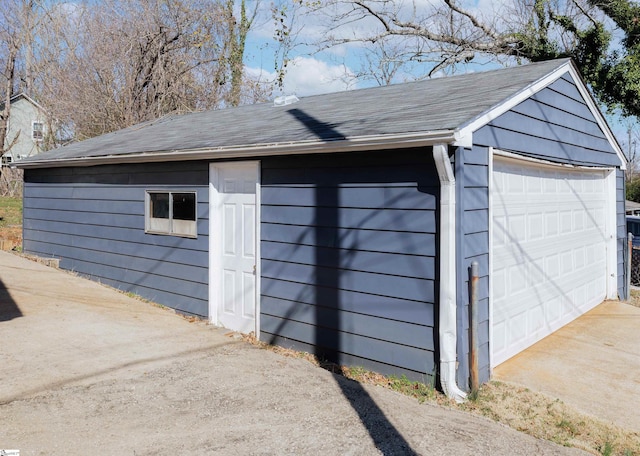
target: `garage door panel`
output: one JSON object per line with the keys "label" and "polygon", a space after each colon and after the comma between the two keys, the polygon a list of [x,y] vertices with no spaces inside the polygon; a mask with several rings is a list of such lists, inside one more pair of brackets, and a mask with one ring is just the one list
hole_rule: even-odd
{"label": "garage door panel", "polygon": [[534,164],[495,160],[492,181],[492,331],[493,366],[500,363],[554,331],[604,300],[606,293],[606,238],[604,232],[607,196],[605,192],[604,173],[600,171],[583,170],[577,171],[559,170]]}
{"label": "garage door panel", "polygon": [[[502,313],[517,312],[521,308],[528,308],[545,302],[557,296],[570,296],[582,287],[589,287],[583,299],[575,302],[581,307],[587,306],[590,298],[595,299],[606,292],[606,283],[603,275],[587,274],[582,270],[567,269],[566,273],[552,275],[550,270],[538,272],[544,279],[537,282],[526,279],[531,276],[532,264],[523,265],[515,264],[507,269],[508,273],[504,275],[503,270],[498,271],[498,275],[494,273],[494,316]],[[599,264],[604,268],[604,262]]]}

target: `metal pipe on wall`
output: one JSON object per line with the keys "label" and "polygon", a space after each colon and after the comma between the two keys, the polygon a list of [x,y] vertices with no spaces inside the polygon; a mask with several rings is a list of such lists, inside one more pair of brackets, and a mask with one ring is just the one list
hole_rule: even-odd
{"label": "metal pipe on wall", "polygon": [[477,293],[479,277],[478,270],[479,266],[477,261],[472,261],[470,269],[470,368],[471,394],[477,394],[479,387],[479,379],[478,356],[479,345],[478,336],[478,300]]}

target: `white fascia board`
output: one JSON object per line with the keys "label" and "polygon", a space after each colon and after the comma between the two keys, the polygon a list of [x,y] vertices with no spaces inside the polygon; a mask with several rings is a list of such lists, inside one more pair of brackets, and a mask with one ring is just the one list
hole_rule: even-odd
{"label": "white fascia board", "polygon": [[[553,83],[566,73],[570,74],[576,84],[575,84],[596,121],[602,130],[621,162],[621,169],[625,170],[627,161],[614,135],[608,125],[605,119],[585,85],[582,78],[573,63],[569,60],[544,77],[538,80],[512,97],[508,98],[502,103],[494,107],[465,125],[461,126],[458,133],[460,138],[471,138],[473,133],[477,130]],[[459,144],[467,148],[466,142]]]}
{"label": "white fascia board", "polygon": [[626,171],[627,165],[627,160],[615,137],[602,113],[598,107],[593,97],[587,88],[581,76],[574,65],[569,65],[569,72],[576,83],[576,85],[586,103],[609,142],[616,152],[621,162],[621,169]]}
{"label": "white fascia board", "polygon": [[541,90],[546,87],[566,73],[571,66],[570,61],[567,61],[546,76],[536,81],[513,96],[508,98],[501,103],[495,106],[488,111],[482,114],[468,123],[460,127],[460,134],[463,138],[469,136],[480,128],[503,114]]}
{"label": "white fascia board", "polygon": [[91,166],[107,164],[117,164],[159,162],[194,160],[211,160],[241,158],[256,158],[275,155],[311,154],[320,153],[349,152],[429,146],[443,143],[450,144],[458,140],[458,132],[451,130],[387,135],[371,135],[332,141],[294,141],[287,143],[263,144],[255,144],[214,148],[191,149],[167,151],[148,152],[107,156],[44,160],[23,163],[17,162],[11,164],[12,167],[25,169],[34,168],[45,168],[75,166]]}

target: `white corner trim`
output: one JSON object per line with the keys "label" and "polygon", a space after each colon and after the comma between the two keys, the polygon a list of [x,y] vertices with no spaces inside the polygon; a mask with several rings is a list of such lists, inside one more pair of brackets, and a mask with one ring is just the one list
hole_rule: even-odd
{"label": "white corner trim", "polygon": [[488,231],[489,243],[488,266],[489,273],[488,275],[489,297],[488,301],[489,313],[488,317],[489,331],[489,348],[488,352],[489,356],[490,378],[492,377],[494,368],[493,345],[494,338],[493,323],[493,298],[494,294],[493,289],[493,241],[493,181],[494,153],[497,151],[492,147],[488,147],[488,158]]}
{"label": "white corner trim", "polygon": [[255,280],[255,317],[254,315],[255,324],[254,335],[257,340],[260,340],[261,320],[260,322],[261,308],[261,248],[260,250],[261,242],[261,161],[255,161],[257,174],[255,197],[255,259],[256,263]]}
{"label": "white corner trim", "polygon": [[209,212],[210,216],[209,225],[209,250],[208,254],[209,260],[209,278],[208,297],[209,303],[208,307],[209,319],[209,323],[217,326],[219,325],[217,308],[218,309],[220,298],[218,291],[220,290],[221,274],[221,263],[213,253],[217,247],[217,241],[221,228],[221,222],[220,217],[212,217],[212,215],[217,213],[217,208],[219,204],[219,175],[218,168],[212,162],[209,166]]}
{"label": "white corner trim", "polygon": [[466,398],[466,394],[456,385],[457,345],[456,259],[456,207],[455,202],[456,196],[455,177],[449,157],[447,144],[435,144],[433,148],[433,155],[440,181],[441,192],[440,201],[440,244],[439,255],[440,270],[439,293],[439,332],[440,354],[440,380],[443,390],[447,396],[461,403]]}
{"label": "white corner trim", "polygon": [[607,299],[618,299],[617,281],[618,277],[617,268],[617,207],[616,170],[611,168],[605,178],[607,200],[606,211],[607,211],[606,218],[607,222],[605,227],[608,238],[606,247],[607,281]]}
{"label": "white corner trim", "polygon": [[473,136],[472,131],[464,129],[464,131],[456,131],[456,140],[452,144],[453,146],[458,147],[468,148],[469,149],[473,147]]}

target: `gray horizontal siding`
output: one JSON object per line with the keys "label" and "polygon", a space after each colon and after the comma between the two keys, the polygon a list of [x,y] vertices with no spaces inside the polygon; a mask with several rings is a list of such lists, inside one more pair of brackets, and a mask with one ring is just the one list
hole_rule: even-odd
{"label": "gray horizontal siding", "polygon": [[[268,211],[264,211],[261,220],[266,223],[279,223],[309,227],[322,227],[383,231],[429,232],[435,225],[435,213],[433,209],[425,211],[401,210],[394,210],[382,208],[374,209],[369,208],[361,209],[340,207],[340,211],[336,214],[335,208],[329,207],[283,206],[271,205]],[[268,195],[262,195],[262,201],[268,201]]]}
{"label": "gray horizontal siding", "polygon": [[[136,293],[143,297],[186,313],[208,316],[208,164],[204,162],[106,166],[84,168],[62,168],[25,171],[24,204],[24,248],[26,252],[60,259],[61,267],[125,291]],[[145,190],[163,189],[197,191],[198,207],[197,239],[147,234],[144,231],[144,208]]]}
{"label": "gray horizontal siding", "polygon": [[[427,300],[432,303],[435,298],[434,293],[434,280],[421,278],[409,277],[393,274],[372,273],[339,268],[337,264],[332,266],[308,265],[279,260],[270,260],[262,256],[262,277],[302,283],[313,283],[321,287],[332,287],[337,286],[341,290],[360,292],[417,301]],[[341,252],[335,251],[330,257],[336,256],[336,263],[340,263],[339,256]],[[326,258],[320,261],[327,263]]]}
{"label": "gray horizontal siding", "polygon": [[269,298],[291,302],[285,306],[290,307],[289,312],[295,313],[294,307],[299,303],[309,304],[313,306],[334,308],[334,312],[349,312],[369,315],[380,318],[410,323],[417,321],[429,327],[434,326],[434,303],[419,303],[399,298],[345,290],[340,290],[340,301],[325,301],[321,298],[329,293],[329,289],[323,293],[322,287],[306,284],[263,277],[261,282],[262,300]]}
{"label": "gray horizontal siding", "polygon": [[617,285],[619,298],[624,299],[627,294],[626,286],[627,282],[627,271],[628,251],[627,238],[626,215],[624,208],[625,200],[625,178],[623,170],[617,169],[616,174],[617,206],[617,254],[618,262],[617,273],[618,281]]}
{"label": "gray horizontal siding", "polygon": [[325,247],[267,241],[263,241],[261,255],[266,258],[273,258],[281,255],[286,258],[289,262],[310,265],[316,265],[320,267],[333,267],[355,271],[411,277],[422,279],[429,276],[435,267],[435,260],[432,256],[427,257],[407,255],[400,255],[396,253],[365,251],[367,250],[346,250],[337,252],[338,265],[328,260],[331,256],[333,249]]}
{"label": "gray horizontal siding", "polygon": [[[288,314],[282,311],[288,308],[289,304],[276,298],[264,297],[261,302],[263,313],[274,317],[272,321],[280,320],[281,321],[293,319],[301,323],[320,326],[348,334],[357,334],[364,337],[427,350],[434,351],[433,335],[425,336],[424,326],[367,314],[351,312],[341,313],[340,326],[336,328],[335,308],[320,307],[313,305],[297,302],[295,307]],[[265,325],[262,330],[267,330],[269,325]]]}
{"label": "gray horizontal siding", "polygon": [[605,166],[620,166],[620,160],[569,75],[565,75],[560,79],[481,128],[473,134],[474,145],[489,146],[533,157],[571,164]]}
{"label": "gray horizontal siding", "polygon": [[421,255],[434,256],[436,252],[435,233],[423,233],[365,230],[337,227],[316,227],[298,226],[281,223],[261,223],[261,234],[262,240],[287,243],[292,241],[296,244],[324,247],[332,247],[349,250],[354,246],[358,246],[358,250],[363,251],[384,252],[410,255],[414,254]]}
{"label": "gray horizontal siding", "polygon": [[404,373],[420,380],[434,372],[436,348],[434,322],[436,271],[436,212],[439,183],[429,151],[412,151],[264,159],[262,164],[261,219],[261,338],[266,341],[310,350],[322,357],[345,364],[359,365],[386,373]]}
{"label": "gray horizontal siding", "polygon": [[470,307],[469,283],[471,263],[477,261],[479,268],[478,295],[478,325],[479,345],[478,364],[481,383],[488,381],[490,376],[489,349],[489,182],[489,148],[474,147],[470,149],[458,148],[455,153],[457,232],[462,234],[457,237],[456,251],[457,275],[457,297],[458,363],[457,380],[459,385],[464,388],[468,388],[470,373],[469,317]]}

